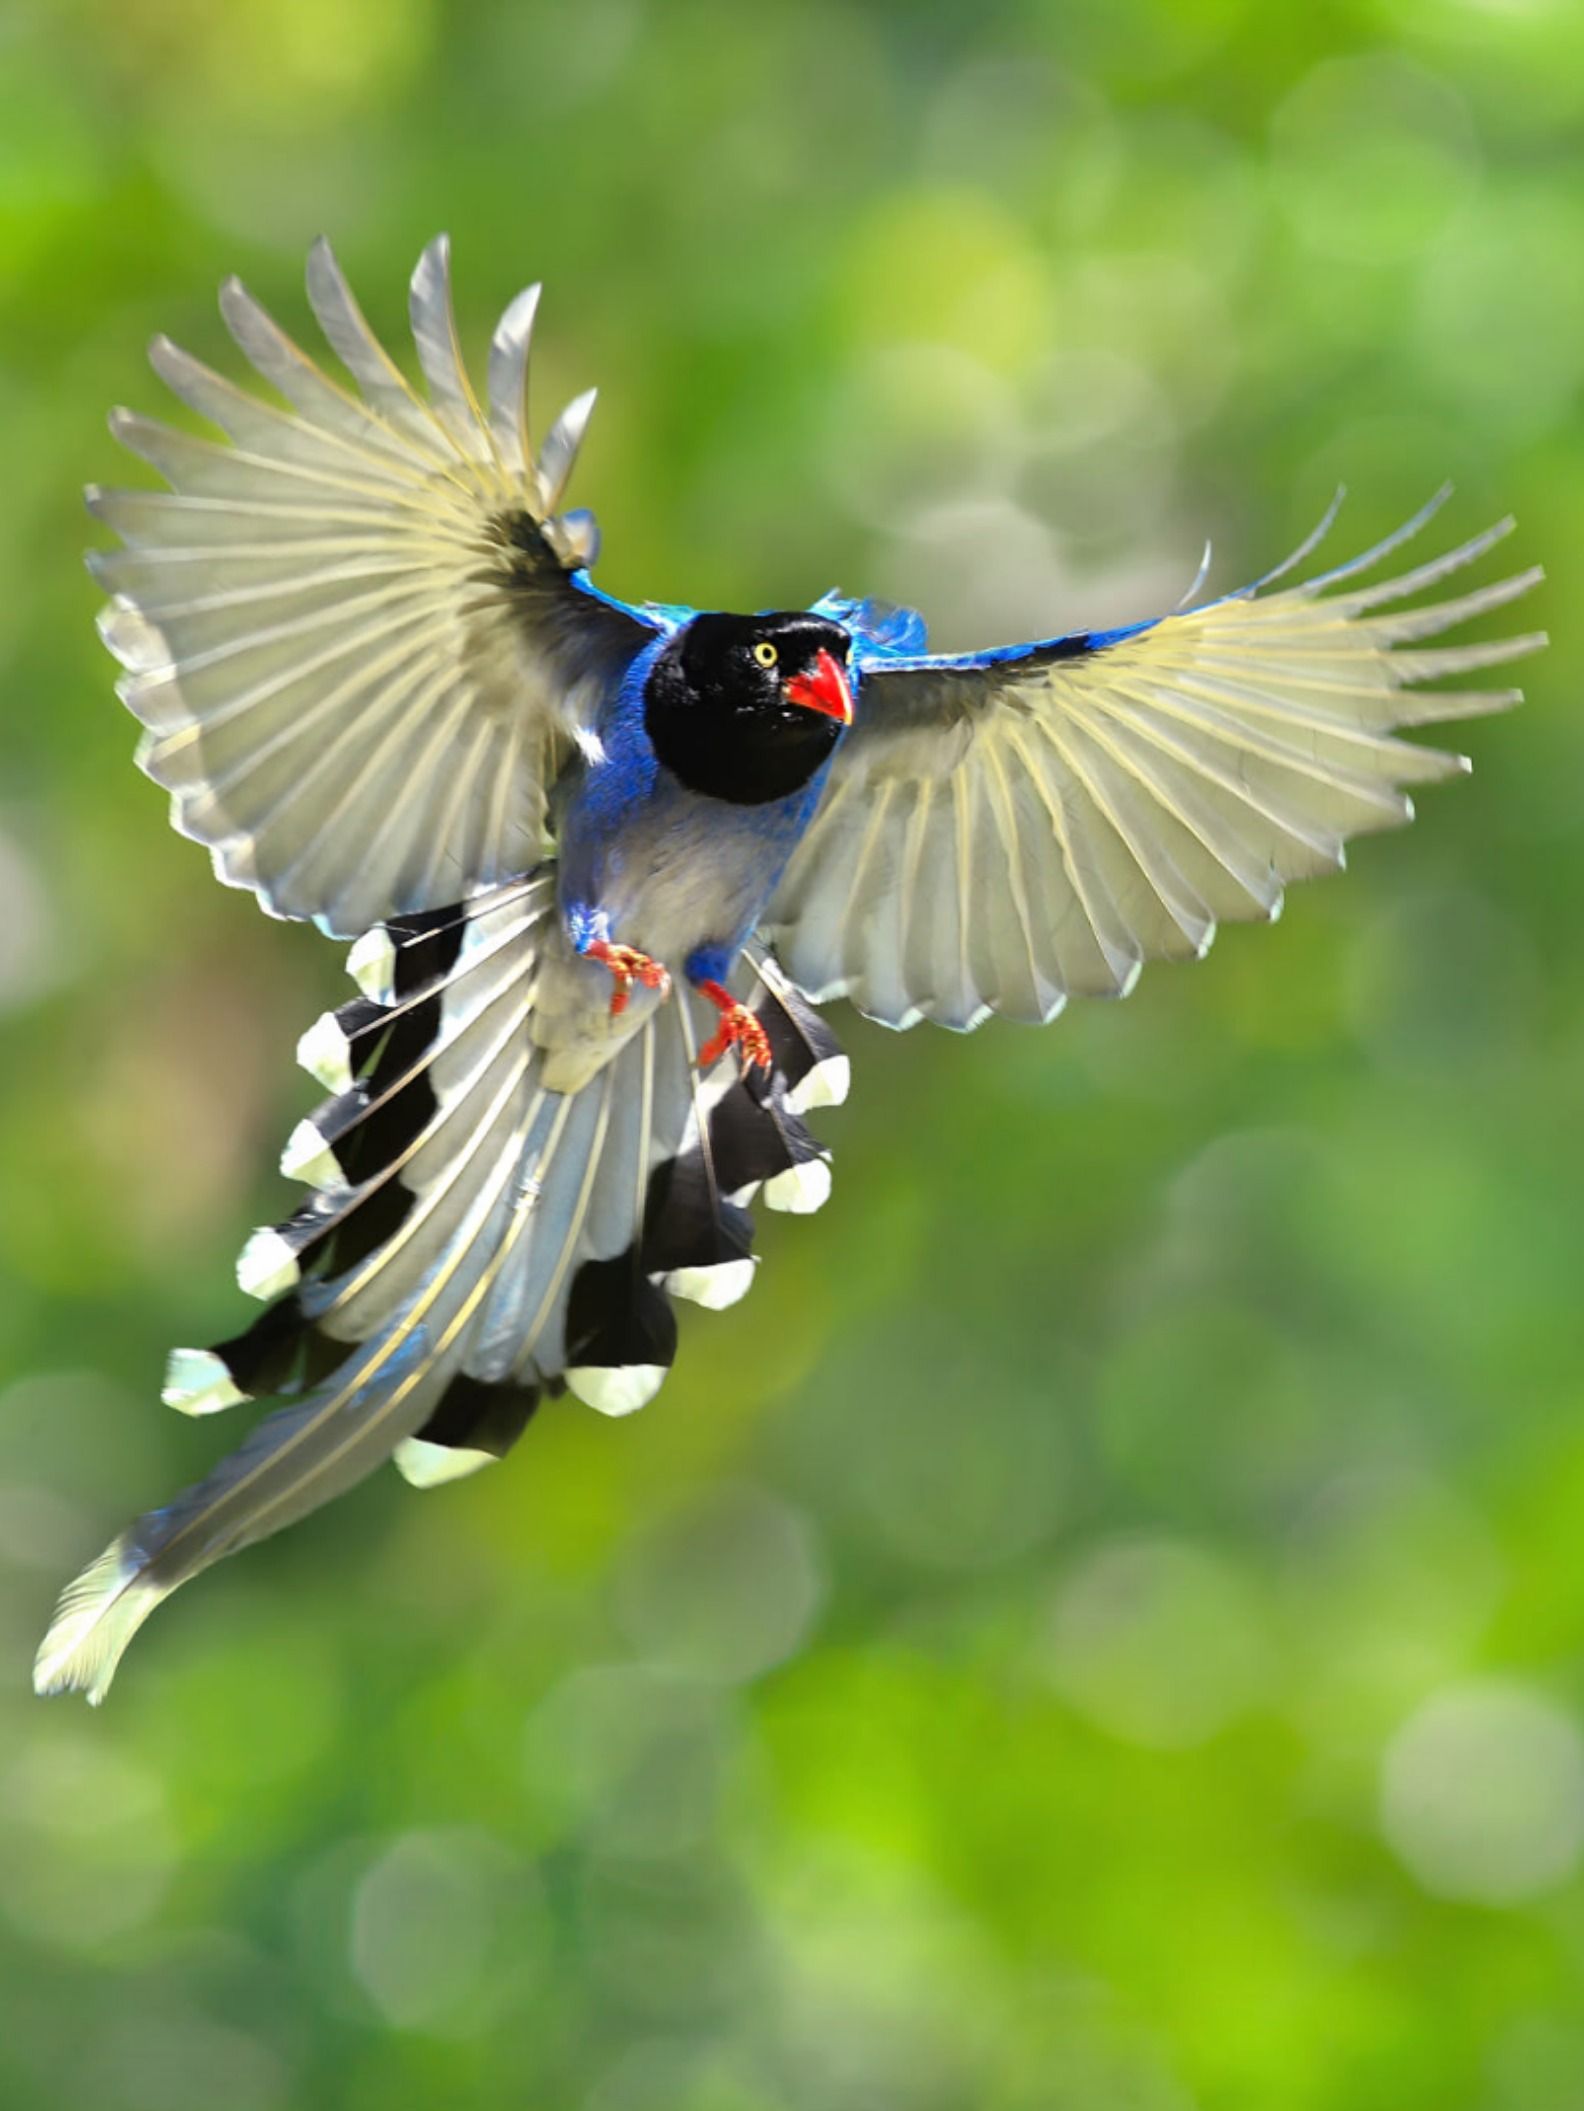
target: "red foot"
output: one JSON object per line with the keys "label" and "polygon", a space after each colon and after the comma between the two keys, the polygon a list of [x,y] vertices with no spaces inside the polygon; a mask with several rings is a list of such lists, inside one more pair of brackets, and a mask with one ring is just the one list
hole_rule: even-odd
{"label": "red foot", "polygon": [[704,980],[697,985],[699,992],[717,1007],[721,1015],[719,1029],[699,1052],[699,1068],[708,1069],[734,1045],[738,1048],[745,1070],[756,1065],[768,1071],[772,1064],[772,1053],[766,1030],[755,1013],[734,999],[721,984]]}
{"label": "red foot", "polygon": [[645,987],[665,991],[669,988],[669,974],[664,966],[637,949],[597,939],[585,948],[584,957],[608,968],[616,981],[610,1004],[610,1017],[619,1016],[627,1006],[632,985],[635,981]]}

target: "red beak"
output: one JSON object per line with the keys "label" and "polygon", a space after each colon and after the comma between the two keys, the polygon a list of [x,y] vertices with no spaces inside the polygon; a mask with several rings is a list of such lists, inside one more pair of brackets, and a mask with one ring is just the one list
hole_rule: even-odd
{"label": "red beak", "polygon": [[840,664],[827,649],[821,648],[811,669],[793,677],[786,683],[784,692],[788,701],[832,717],[845,726],[853,722],[853,699],[846,675]]}

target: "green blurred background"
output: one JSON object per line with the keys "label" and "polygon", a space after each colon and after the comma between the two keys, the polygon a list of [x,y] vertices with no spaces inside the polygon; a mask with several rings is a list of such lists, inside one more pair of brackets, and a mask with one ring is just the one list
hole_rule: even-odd
{"label": "green blurred background", "polygon": [[[1577,2111],[1584,2103],[1584,1505],[1580,651],[1569,588],[1584,532],[1584,13],[1573,0],[1080,0],[952,5],[368,0],[5,0],[0,7],[0,649],[7,750],[0,790],[0,1437],[0,2103],[113,2111],[399,2111],[423,2105],[577,2111]],[[857,1072],[826,1213],[765,1226],[766,1267],[737,1311],[687,1316],[681,1367],[651,1412],[614,1425],[565,1402],[501,1469],[422,1497],[390,1476],[186,1591],[137,1644],[105,1713],[27,1695],[29,1658],[60,1582],[129,1515],[194,1477],[232,1438],[159,1406],[163,1351],[242,1324],[230,1254],[290,1201],[271,1160],[315,1090],[291,1065],[296,1033],[344,989],[337,950],[218,888],[139,777],[93,626],[79,485],[124,473],[102,425],[109,404],[162,409],[141,348],[156,327],[235,373],[211,296],[233,268],[299,331],[305,246],[328,229],[377,327],[399,346],[411,260],[447,226],[469,345],[527,278],[544,277],[539,415],[592,379],[605,388],[575,496],[601,513],[613,591],[730,606],[797,602],[835,583],[920,600],[948,645],[1147,613],[1178,597],[1210,532],[1227,586],[1283,555],[1346,477],[1341,556],[1456,479],[1440,546],[1515,509],[1514,564],[1546,560],[1555,579],[1520,614],[1559,633],[1519,717],[1463,729],[1478,771],[1287,914],[1050,1031],[892,1037],[843,1017]]]}

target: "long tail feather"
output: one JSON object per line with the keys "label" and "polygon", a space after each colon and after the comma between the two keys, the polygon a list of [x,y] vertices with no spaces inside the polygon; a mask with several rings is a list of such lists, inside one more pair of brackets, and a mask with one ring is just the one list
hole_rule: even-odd
{"label": "long tail feather", "polygon": [[274,1299],[248,1330],[212,1347],[173,1352],[164,1397],[187,1414],[209,1414],[264,1395],[296,1395],[195,1486],[136,1520],[66,1591],[35,1663],[39,1692],[77,1688],[102,1701],[128,1642],[163,1598],[216,1561],[304,1516],[391,1459],[414,1485],[432,1487],[505,1456],[546,1398],[568,1391],[607,1414],[627,1414],[651,1399],[675,1359],[674,1295],[719,1308],[746,1291],[754,1269],[746,1201],[760,1186],[772,1207],[815,1208],[829,1189],[828,1165],[797,1110],[843,1096],[846,1066],[827,1030],[766,958],[740,964],[736,987],[764,1016],[774,1062],[769,1078],[740,1079],[734,1054],[697,1075],[702,1002],[683,990],[649,1014],[589,1082],[570,1096],[545,1088],[529,1023],[542,947],[555,941],[550,876],[541,873],[449,910],[401,920],[358,942],[349,961],[363,994],[310,1029],[299,1052],[334,1096],[295,1130],[286,1166],[319,1187],[290,1219],[252,1235],[238,1269],[244,1285]]}

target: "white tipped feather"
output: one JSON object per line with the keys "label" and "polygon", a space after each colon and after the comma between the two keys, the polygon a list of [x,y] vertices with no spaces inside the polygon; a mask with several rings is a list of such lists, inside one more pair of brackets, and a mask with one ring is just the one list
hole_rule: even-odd
{"label": "white tipped feather", "polygon": [[741,1259],[704,1266],[682,1268],[670,1271],[661,1277],[661,1285],[668,1292],[710,1310],[724,1310],[739,1302],[752,1285],[758,1264],[757,1257],[749,1256]]}
{"label": "white tipped feather", "polygon": [[498,1462],[495,1454],[487,1451],[433,1443],[416,1437],[404,1440],[393,1452],[393,1463],[406,1481],[415,1488],[428,1489],[465,1477]]}
{"label": "white tipped feather", "polygon": [[390,932],[382,925],[377,925],[362,935],[351,947],[346,958],[347,971],[364,995],[375,1003],[390,1004],[394,996],[395,945]]}
{"label": "white tipped feather", "polygon": [[576,1397],[602,1414],[612,1417],[622,1417],[639,1410],[655,1397],[668,1374],[668,1365],[632,1365],[618,1367],[578,1366],[568,1369],[565,1374],[567,1385]]}
{"label": "white tipped feather", "polygon": [[332,1188],[344,1184],[344,1172],[332,1148],[309,1118],[303,1118],[294,1127],[280,1158],[280,1170],[286,1178],[302,1181],[319,1188]]}
{"label": "white tipped feather", "polygon": [[208,1349],[177,1348],[169,1354],[161,1396],[163,1402],[190,1416],[201,1417],[243,1402],[250,1396],[236,1385],[225,1362]]}
{"label": "white tipped feather", "polygon": [[790,1214],[810,1214],[821,1208],[831,1193],[832,1179],[829,1162],[824,1157],[817,1157],[791,1167],[764,1182],[763,1198],[767,1207]]}
{"label": "white tipped feather", "polygon": [[300,1267],[294,1251],[274,1226],[263,1226],[255,1230],[244,1244],[236,1264],[236,1279],[242,1292],[266,1302],[293,1287],[300,1278]]}
{"label": "white tipped feather", "polygon": [[300,1066],[333,1094],[349,1090],[352,1082],[349,1041],[334,1012],[328,1010],[299,1038],[295,1057]]}
{"label": "white tipped feather", "polygon": [[838,1052],[817,1062],[786,1095],[788,1110],[800,1115],[817,1108],[844,1104],[849,1094],[851,1078],[850,1058]]}

